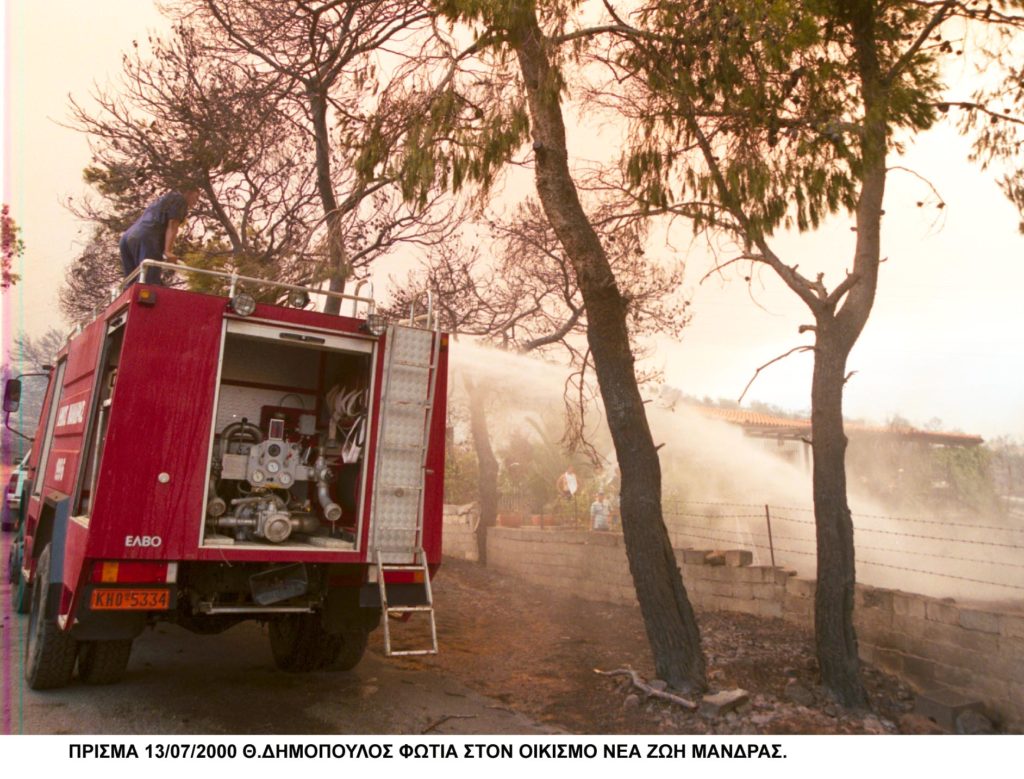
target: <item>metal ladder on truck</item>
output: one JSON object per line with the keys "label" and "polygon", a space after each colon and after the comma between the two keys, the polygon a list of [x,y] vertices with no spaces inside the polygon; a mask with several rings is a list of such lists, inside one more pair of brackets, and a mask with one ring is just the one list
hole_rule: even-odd
{"label": "metal ladder on truck", "polygon": [[[387,656],[436,654],[438,650],[436,624],[428,565],[423,545],[423,512],[427,455],[437,381],[440,332],[435,329],[424,329],[392,324],[388,330],[374,482],[372,546],[384,626],[385,652]],[[393,650],[389,616],[422,613],[429,618],[431,645],[425,649]],[[425,602],[420,605],[394,606],[389,605],[386,575],[391,572],[411,572],[416,584],[422,581]]]}

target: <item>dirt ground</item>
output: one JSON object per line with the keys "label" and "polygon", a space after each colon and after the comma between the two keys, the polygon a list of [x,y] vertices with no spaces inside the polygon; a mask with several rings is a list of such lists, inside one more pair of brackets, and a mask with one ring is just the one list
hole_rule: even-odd
{"label": "dirt ground", "polygon": [[[865,665],[864,677],[871,701],[871,711],[849,711],[832,703],[819,686],[811,635],[785,622],[725,612],[698,614],[708,665],[711,692],[741,688],[750,694],[749,705],[714,720],[636,692],[626,678],[601,676],[594,672],[632,666],[646,681],[653,678],[653,664],[638,609],[565,597],[467,562],[447,559],[434,583],[441,653],[437,656],[399,660],[410,669],[434,669],[534,720],[569,732],[590,734],[615,733],[745,734],[768,733],[888,733],[928,731],[927,724],[908,714],[913,706],[913,692],[898,680]],[[405,626],[393,627],[396,640]]]}

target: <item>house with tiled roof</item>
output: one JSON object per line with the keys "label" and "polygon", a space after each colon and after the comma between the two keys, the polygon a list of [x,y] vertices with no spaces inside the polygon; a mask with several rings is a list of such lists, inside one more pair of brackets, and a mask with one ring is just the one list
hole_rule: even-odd
{"label": "house with tiled roof", "polygon": [[[727,408],[695,404],[687,404],[703,417],[722,420],[742,427],[747,435],[764,438],[775,438],[787,440],[810,441],[811,423],[809,419],[784,417],[743,408]],[[855,422],[845,422],[845,429],[848,437],[874,437],[898,440],[904,442],[948,446],[979,446],[984,440],[979,436],[953,432],[929,431],[905,425],[878,426]]]}
{"label": "house with tiled roof", "polygon": [[[919,429],[907,424],[876,425],[855,421],[846,421],[845,431],[849,440],[847,467],[849,482],[877,496],[893,499],[955,500],[963,502],[964,483],[985,484],[991,482],[987,453],[979,448],[985,442],[981,436],[949,431]],[[812,466],[811,420],[804,416],[787,414],[777,410],[758,410],[701,403],[674,388],[664,387],[656,403],[671,410],[685,409],[705,419],[718,421],[741,429],[746,437],[758,441],[769,452],[809,472]]]}

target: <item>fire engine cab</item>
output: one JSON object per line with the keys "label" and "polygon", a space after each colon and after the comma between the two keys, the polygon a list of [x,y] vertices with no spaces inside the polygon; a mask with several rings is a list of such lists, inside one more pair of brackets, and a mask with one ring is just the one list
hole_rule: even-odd
{"label": "fire engine cab", "polygon": [[[147,625],[169,620],[197,633],[216,633],[249,618],[267,623],[273,658],[282,670],[349,669],[361,660],[369,632],[383,621],[385,654],[424,654],[438,651],[430,579],[440,562],[448,340],[434,325],[429,306],[400,323],[380,317],[371,296],[332,293],[268,281],[147,261],[142,268],[174,269],[220,294],[138,283],[130,285],[60,350],[52,370],[22,498],[22,518],[11,572],[16,609],[30,615],[24,670],[30,688],[65,686],[76,673],[84,683],[113,683],[125,672],[133,641]],[[388,618],[416,614],[429,635],[417,648],[394,647]],[[311,309],[310,296],[338,299],[344,316]],[[5,392],[5,411],[16,407],[17,385]]]}

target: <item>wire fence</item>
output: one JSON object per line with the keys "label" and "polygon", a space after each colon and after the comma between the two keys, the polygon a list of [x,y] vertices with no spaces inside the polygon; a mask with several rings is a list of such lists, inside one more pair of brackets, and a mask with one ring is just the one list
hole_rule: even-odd
{"label": "wire fence", "polygon": [[[938,596],[951,595],[993,599],[1024,598],[1024,519],[1010,514],[998,525],[990,519],[975,522],[963,517],[942,518],[853,512],[857,574],[859,582]],[[817,555],[814,512],[810,506],[687,500],[667,494],[663,501],[664,518],[674,547],[741,548],[754,552],[756,563],[789,566],[806,575],[813,575]],[[567,499],[542,514],[530,513],[520,495],[503,495],[499,505],[498,524],[586,529],[591,526],[589,505]],[[612,531],[620,529],[617,505],[612,506]]]}
{"label": "wire fence", "polygon": [[[1024,522],[1009,516],[1004,525],[980,522],[853,512],[858,580],[938,595],[954,591],[976,597],[1024,597]],[[816,557],[814,510],[810,507],[686,500],[667,495],[663,505],[666,523],[675,546],[732,546],[753,551],[759,563],[787,565],[810,572]]]}

